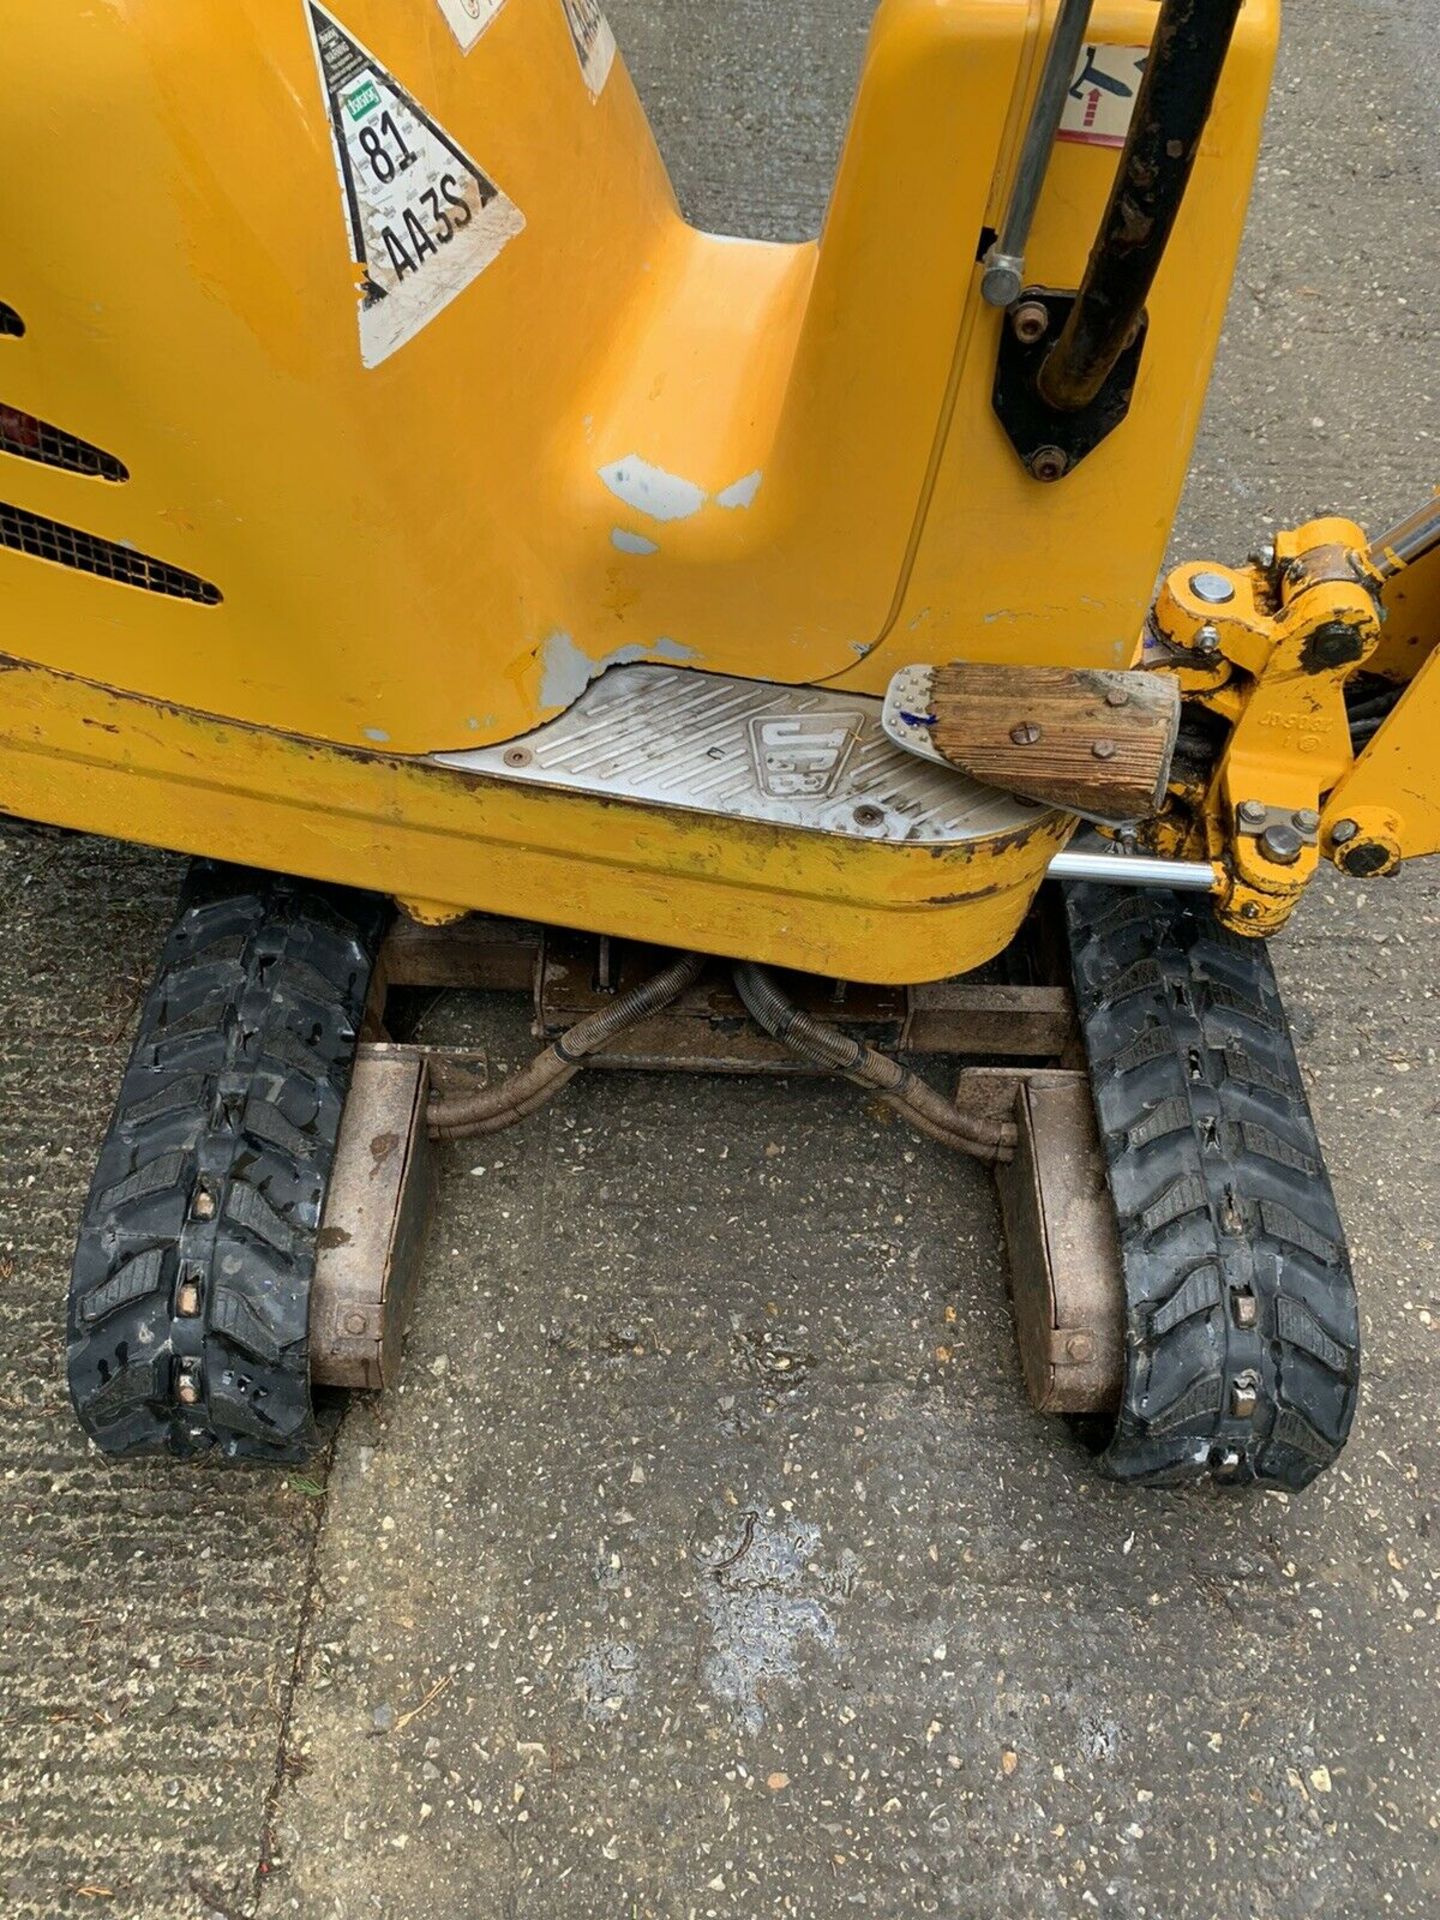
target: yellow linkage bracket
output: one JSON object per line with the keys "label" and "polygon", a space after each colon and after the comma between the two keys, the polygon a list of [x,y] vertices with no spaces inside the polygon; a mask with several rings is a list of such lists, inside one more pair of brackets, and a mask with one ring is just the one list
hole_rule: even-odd
{"label": "yellow linkage bracket", "polygon": [[1245,935],[1268,936],[1282,928],[1322,859],[1325,801],[1350,770],[1354,759],[1345,702],[1345,683],[1372,655],[1380,641],[1380,610],[1355,561],[1367,549],[1364,532],[1348,519],[1316,519],[1277,540],[1275,549],[1244,570],[1192,563],[1173,571],[1164,584],[1155,607],[1156,638],[1170,649],[1186,693],[1231,723],[1232,731],[1207,787],[1196,794],[1206,852],[1226,865],[1232,880],[1215,905],[1222,922]]}

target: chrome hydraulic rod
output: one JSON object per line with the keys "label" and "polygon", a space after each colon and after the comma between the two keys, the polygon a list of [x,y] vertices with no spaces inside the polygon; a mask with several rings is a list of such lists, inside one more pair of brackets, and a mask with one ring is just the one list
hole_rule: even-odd
{"label": "chrome hydraulic rod", "polygon": [[1052,859],[1047,870],[1049,878],[1072,881],[1086,881],[1188,892],[1211,893],[1219,890],[1221,879],[1220,869],[1211,862],[1179,861],[1115,851],[1082,849],[1062,852]]}
{"label": "chrome hydraulic rod", "polygon": [[1016,301],[1025,283],[1025,256],[1042,187],[1047,174],[1064,107],[1092,13],[1093,0],[1063,0],[1053,29],[1001,232],[985,255],[982,293],[987,304],[1004,308]]}
{"label": "chrome hydraulic rod", "polygon": [[1372,542],[1365,559],[1368,570],[1382,582],[1390,579],[1440,546],[1440,492],[1436,494],[1398,525]]}

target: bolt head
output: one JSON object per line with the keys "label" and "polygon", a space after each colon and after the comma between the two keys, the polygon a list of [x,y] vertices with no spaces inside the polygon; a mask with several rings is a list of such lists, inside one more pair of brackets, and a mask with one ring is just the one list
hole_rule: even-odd
{"label": "bolt head", "polygon": [[1099,760],[1106,761],[1114,757],[1117,749],[1115,740],[1107,738],[1096,739],[1092,745],[1092,756]]}
{"label": "bolt head", "polygon": [[1189,583],[1191,593],[1204,604],[1217,606],[1229,604],[1237,597],[1235,587],[1225,575],[1214,571],[1203,570],[1192,574]]}
{"label": "bolt head", "polygon": [[1197,632],[1195,638],[1196,650],[1205,655],[1212,655],[1220,650],[1220,637],[1218,629],[1210,623],[1206,623]]}
{"label": "bolt head", "polygon": [[1049,311],[1041,301],[1027,300],[1017,306],[1011,316],[1011,326],[1016,338],[1024,344],[1034,344],[1043,339],[1049,327]]}
{"label": "bolt head", "polygon": [[1331,832],[1331,839],[1336,846],[1343,846],[1355,838],[1359,831],[1357,822],[1352,819],[1343,819],[1336,823]]}
{"label": "bolt head", "polygon": [[1318,829],[1320,822],[1320,815],[1316,810],[1307,808],[1296,811],[1292,816],[1293,823],[1298,830],[1307,835],[1315,833]]}
{"label": "bolt head", "polygon": [[1069,469],[1070,463],[1069,457],[1061,448],[1047,445],[1037,450],[1030,458],[1029,469],[1034,479],[1046,483],[1052,483],[1062,478]]}
{"label": "bolt head", "polygon": [[1083,1363],[1092,1357],[1094,1349],[1093,1339],[1087,1334],[1073,1334],[1067,1339],[1065,1351],[1068,1358],[1076,1363]]}
{"label": "bolt head", "polygon": [[1293,865],[1299,860],[1304,844],[1302,836],[1294,826],[1282,823],[1277,823],[1268,827],[1259,838],[1258,844],[1261,852],[1269,860],[1280,865]]}
{"label": "bolt head", "polygon": [[1019,746],[1029,746],[1038,743],[1043,737],[1043,730],[1035,722],[1025,721],[1012,728],[1010,736],[1013,743]]}
{"label": "bolt head", "polygon": [[1268,810],[1263,802],[1255,799],[1246,799],[1239,804],[1238,815],[1242,822],[1252,825],[1263,823],[1267,816]]}
{"label": "bolt head", "polygon": [[351,1336],[358,1336],[366,1333],[367,1321],[365,1314],[357,1311],[350,1311],[345,1315],[344,1324],[344,1331]]}
{"label": "bolt head", "polygon": [[1130,700],[1130,694],[1125,688],[1113,686],[1106,691],[1105,698],[1106,704],[1113,708],[1122,708],[1128,705]]}
{"label": "bolt head", "polygon": [[1250,555],[1251,563],[1268,575],[1275,567],[1277,555],[1274,541],[1259,542]]}

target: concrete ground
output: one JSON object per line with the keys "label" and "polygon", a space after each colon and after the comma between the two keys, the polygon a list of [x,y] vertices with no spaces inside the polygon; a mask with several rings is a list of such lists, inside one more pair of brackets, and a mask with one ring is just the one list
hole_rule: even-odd
{"label": "concrete ground", "polygon": [[[1436,1683],[1440,1156],[1434,953],[1440,872],[1315,891],[1277,953],[1354,1250],[1365,1315],[1368,1388],[1345,1463],[1305,1497],[1128,1496],[1096,1479],[1064,1430],[1025,1410],[1009,1328],[995,1212],[984,1177],[886,1124],[846,1086],[595,1078],[521,1132],[450,1152],[402,1388],[349,1410],[328,1463],[284,1477],[105,1464],[77,1435],[62,1384],[61,1309],[75,1219],[180,872],[167,856],[13,827],[0,840],[0,1908],[6,1915],[431,1920],[708,1920],[711,1915],[1111,1916],[1111,1920],[1343,1920],[1440,1912]],[[1382,520],[1435,479],[1436,56],[1428,0],[1306,0],[1293,8],[1246,256],[1182,529],[1185,548],[1234,555],[1265,527],[1341,503]],[[869,14],[869,0],[613,0],[612,11],[691,212],[706,224],[790,235],[815,223]],[[497,1015],[489,1044],[518,1059],[524,1028]]]}

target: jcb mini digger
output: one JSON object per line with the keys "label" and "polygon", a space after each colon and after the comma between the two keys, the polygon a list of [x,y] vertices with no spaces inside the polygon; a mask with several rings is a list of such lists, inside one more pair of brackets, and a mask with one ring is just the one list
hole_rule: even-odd
{"label": "jcb mini digger", "polygon": [[[1307,1484],[1344,1445],[1358,1395],[1357,1312],[1347,1253],[1265,948],[1322,864],[1372,876],[1440,847],[1434,644],[1440,633],[1440,504],[1377,539],[1340,517],[1286,531],[1238,565],[1205,558],[1159,576],[1227,300],[1279,29],[1275,0],[882,0],[822,238],[796,246],[720,238],[686,224],[596,0],[234,0],[223,8],[21,0],[6,11],[7,109],[0,137],[0,806],[11,815],[196,854],[82,1220],[67,1326],[74,1406],[101,1448],[294,1462],[316,1445],[311,1381],[378,1385],[392,1372],[423,1213],[426,1143],[522,1122],[585,1063],[844,1073],[936,1139],[998,1167],[1026,1380],[1037,1406],[1089,1416],[1105,1470],[1125,1480]],[[386,1033],[391,986],[534,983],[541,1053],[495,1080]],[[896,1055],[970,1058],[945,1093]]]}

